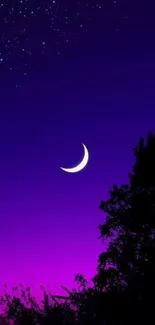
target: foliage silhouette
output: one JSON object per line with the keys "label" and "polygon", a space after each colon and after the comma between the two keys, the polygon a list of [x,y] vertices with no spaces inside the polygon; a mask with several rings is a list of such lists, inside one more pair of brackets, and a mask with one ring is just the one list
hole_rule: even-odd
{"label": "foliage silhouette", "polygon": [[[93,279],[93,288],[81,274],[77,274],[75,278],[77,288],[70,291],[63,287],[67,293],[68,297],[53,296],[46,293],[45,289],[41,286],[43,293],[43,307],[39,306],[31,295],[30,288],[25,289],[20,284],[20,298],[15,295],[12,296],[7,293],[2,297],[1,301],[6,307],[6,320],[12,319],[16,319],[16,325],[30,325],[34,324],[43,325],[121,325],[142,324],[154,320],[155,284],[155,136],[149,132],[145,146],[144,139],[140,138],[138,145],[134,149],[135,163],[129,176],[129,183],[118,187],[115,184],[110,192],[109,200],[101,202],[100,207],[106,215],[106,222],[99,226],[100,232],[100,237],[103,241],[108,238],[110,241],[107,251],[100,254],[98,261],[97,272]],[[15,293],[19,288],[14,288]]]}
{"label": "foliage silhouette", "polygon": [[100,254],[98,261],[97,275],[94,278],[95,287],[102,291],[111,291],[123,292],[132,297],[137,303],[141,302],[141,306],[145,306],[145,310],[154,302],[153,298],[155,293],[155,136],[149,132],[145,146],[144,139],[140,138],[138,145],[134,150],[135,159],[136,161],[131,173],[129,175],[129,184],[118,187],[114,186],[110,193],[110,198],[106,201],[101,202],[100,207],[107,215],[105,224],[100,226],[100,237],[103,241],[107,238],[112,238],[107,251]]}

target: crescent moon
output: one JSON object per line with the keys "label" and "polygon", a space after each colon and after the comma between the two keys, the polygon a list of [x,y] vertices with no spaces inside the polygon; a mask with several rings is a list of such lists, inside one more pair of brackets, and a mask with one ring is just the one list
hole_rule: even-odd
{"label": "crescent moon", "polygon": [[87,164],[89,159],[89,155],[88,150],[84,144],[82,143],[84,150],[84,155],[83,159],[80,164],[79,164],[76,166],[72,168],[67,168],[59,167],[64,171],[70,173],[75,173],[81,171]]}

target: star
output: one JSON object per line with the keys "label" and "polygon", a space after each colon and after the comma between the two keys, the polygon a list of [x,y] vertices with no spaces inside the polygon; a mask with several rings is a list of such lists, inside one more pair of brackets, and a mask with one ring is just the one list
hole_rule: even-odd
{"label": "star", "polygon": [[[26,0],[7,0],[0,5],[0,41],[1,47],[0,62],[4,67],[3,71],[7,70],[15,74],[17,70],[24,76],[30,74],[29,66],[41,59],[43,65],[47,58],[54,59],[54,56],[62,55],[71,50],[71,46],[76,48],[80,44],[80,40],[87,29],[89,33],[89,26],[94,26],[95,23],[101,15],[101,10],[104,14],[103,2],[101,0],[96,4],[95,0],[86,1],[86,0],[75,2],[68,0],[63,2],[56,0],[51,1],[49,0],[36,0],[32,1]],[[114,31],[117,30],[115,26]]]}

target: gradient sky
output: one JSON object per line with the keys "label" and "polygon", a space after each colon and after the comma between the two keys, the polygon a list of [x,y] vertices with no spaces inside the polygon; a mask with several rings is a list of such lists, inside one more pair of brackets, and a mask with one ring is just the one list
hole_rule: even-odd
{"label": "gradient sky", "polygon": [[[145,8],[141,8],[141,12],[135,7],[126,6],[126,11],[130,20],[128,25],[122,25],[117,29],[118,24],[107,16],[107,21],[94,24],[81,38],[78,49],[70,49],[60,58],[45,58],[43,62],[36,58],[37,64],[31,65],[29,78],[25,81],[21,78],[20,88],[13,86],[20,82],[16,75],[9,77],[4,68],[0,82],[0,219],[1,223],[0,246],[1,273],[0,278],[0,288],[5,282],[10,286],[16,285],[21,282],[34,288],[34,292],[38,297],[40,283],[55,293],[62,292],[59,286],[74,287],[74,274],[82,273],[90,280],[95,273],[98,256],[105,246],[98,238],[99,234],[98,225],[104,222],[104,216],[98,207],[101,200],[108,198],[108,191],[114,183],[119,185],[128,181],[128,173],[131,169],[133,162],[132,149],[136,144],[140,136],[146,136],[147,132],[155,129],[155,106],[154,85],[155,68],[154,25]],[[82,159],[83,153],[82,142],[88,147],[90,158],[88,165],[82,172],[75,174],[69,174],[62,171],[59,166],[70,167],[75,165]],[[108,28],[106,32],[106,23]]]}

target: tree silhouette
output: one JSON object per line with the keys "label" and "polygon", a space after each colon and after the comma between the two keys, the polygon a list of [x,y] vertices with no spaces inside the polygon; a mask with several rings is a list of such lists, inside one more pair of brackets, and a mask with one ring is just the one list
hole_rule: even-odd
{"label": "tree silhouette", "polygon": [[118,187],[114,185],[110,193],[110,198],[106,201],[101,201],[100,208],[107,214],[105,224],[99,226],[100,232],[100,237],[103,241],[107,238],[110,238],[110,243],[107,251],[100,254],[98,261],[97,275],[94,278],[94,284],[100,291],[107,292],[123,292],[128,294],[128,300],[131,294],[132,300],[136,298],[137,304],[140,302],[145,306],[154,303],[155,285],[155,136],[149,132],[146,145],[141,137],[138,144],[134,151],[135,159],[135,163],[129,176],[129,184]]}

